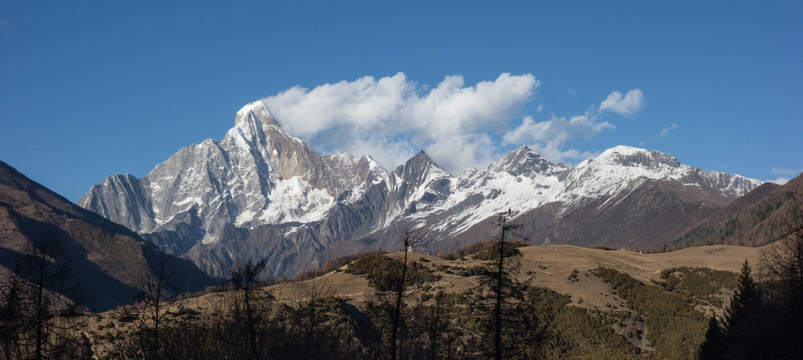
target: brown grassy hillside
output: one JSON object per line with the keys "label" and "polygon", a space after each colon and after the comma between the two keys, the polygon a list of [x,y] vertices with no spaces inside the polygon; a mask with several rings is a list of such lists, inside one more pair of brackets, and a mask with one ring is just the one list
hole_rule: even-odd
{"label": "brown grassy hillside", "polygon": [[[522,255],[519,280],[533,279],[529,286],[536,290],[538,315],[551,340],[545,340],[545,358],[588,357],[640,358],[640,353],[649,358],[686,358],[694,354],[702,339],[708,316],[722,313],[732,292],[737,271],[745,260],[757,265],[762,248],[721,245],[692,247],[672,252],[649,254],[620,250],[608,250],[561,245],[541,247],[531,246],[518,248]],[[366,304],[377,299],[366,276],[349,273],[349,263],[312,279],[275,284],[264,288],[275,300],[272,324],[292,325],[311,294],[328,299],[337,299],[329,309],[341,319],[337,326],[355,327],[343,334],[356,334],[352,341],[371,344],[372,339],[365,334],[365,323],[374,320]],[[408,253],[409,260],[418,269],[431,275],[429,280],[415,288],[411,302],[429,299],[420,304],[426,308],[434,305],[432,296],[437,293],[454,294],[450,315],[455,323],[462,323],[473,314],[462,311],[479,281],[476,270],[485,263],[469,254],[455,260],[447,260],[426,254]],[[92,316],[85,330],[99,355],[119,348],[142,323],[138,318],[139,308],[132,307]],[[207,322],[225,318],[231,310],[232,292],[217,292],[173,302],[163,310],[167,324],[178,324],[182,332],[194,321]],[[621,291],[622,283],[612,284],[612,279],[640,284],[640,299]],[[404,253],[390,253],[385,256],[399,260]]]}

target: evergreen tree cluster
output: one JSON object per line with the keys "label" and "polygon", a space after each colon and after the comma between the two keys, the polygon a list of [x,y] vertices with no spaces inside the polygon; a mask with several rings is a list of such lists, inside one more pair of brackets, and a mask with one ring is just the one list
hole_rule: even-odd
{"label": "evergreen tree cluster", "polygon": [[790,212],[787,235],[767,248],[762,255],[759,267],[759,273],[756,280],[749,264],[745,260],[740,273],[738,286],[723,319],[710,319],[705,341],[700,348],[699,357],[703,359],[803,359],[803,292],[803,217],[798,208]]}
{"label": "evergreen tree cluster", "polygon": [[803,316],[801,306],[803,299],[788,288],[788,284],[775,280],[768,280],[756,283],[752,275],[752,270],[746,260],[740,274],[738,287],[727,310],[723,319],[719,320],[715,317],[710,318],[705,340],[700,349],[699,359],[803,359]]}

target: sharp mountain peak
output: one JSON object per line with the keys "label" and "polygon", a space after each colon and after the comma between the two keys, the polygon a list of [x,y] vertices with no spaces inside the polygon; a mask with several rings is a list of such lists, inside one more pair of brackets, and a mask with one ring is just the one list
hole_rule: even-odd
{"label": "sharp mountain peak", "polygon": [[[302,141],[285,132],[261,101],[255,101],[238,110],[234,126],[221,141],[213,140],[185,147],[140,180],[129,176],[113,178],[109,186],[94,186],[78,204],[141,233],[146,238],[192,260],[212,276],[225,275],[228,265],[244,256],[269,256],[272,276],[290,275],[323,263],[331,257],[371,248],[391,248],[395,229],[427,227],[430,238],[445,246],[470,233],[479,236],[480,232],[467,230],[486,225],[488,217],[512,207],[522,214],[530,212],[542,218],[532,226],[533,231],[544,232],[544,228],[558,226],[574,210],[597,206],[624,196],[648,179],[702,190],[710,196],[732,199],[760,185],[759,181],[721,173],[711,173],[679,164],[675,158],[663,153],[626,146],[617,146],[575,167],[551,162],[525,145],[517,148],[482,170],[474,169],[454,177],[441,167],[423,149],[388,175],[368,156],[357,158],[348,154],[321,155]],[[568,242],[559,231],[546,238],[546,242]]]}
{"label": "sharp mountain peak", "polygon": [[252,120],[258,120],[262,123],[268,126],[275,126],[281,128],[281,123],[271,115],[269,111],[262,101],[258,100],[242,107],[235,115],[235,127],[245,121]]}

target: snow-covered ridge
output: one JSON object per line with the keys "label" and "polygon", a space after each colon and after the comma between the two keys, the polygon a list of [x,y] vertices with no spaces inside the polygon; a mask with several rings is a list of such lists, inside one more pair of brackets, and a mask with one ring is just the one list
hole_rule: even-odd
{"label": "snow-covered ridge", "polygon": [[361,236],[381,237],[384,231],[401,226],[426,227],[436,240],[455,236],[499,213],[512,209],[520,215],[550,204],[558,217],[564,209],[596,199],[607,201],[634,189],[649,180],[671,181],[725,198],[740,197],[760,185],[761,181],[718,172],[709,172],[683,164],[669,154],[626,146],[616,146],[574,167],[548,161],[524,145],[481,169],[470,169],[455,177],[448,173],[422,151],[388,174],[368,155],[357,157],[350,154],[320,155],[302,141],[285,132],[260,101],[245,105],[235,116],[235,123],[222,140],[209,140],[183,148],[139,180],[132,176],[114,175],[94,187],[79,201],[80,205],[143,234],[152,234],[156,240],[174,237],[165,244],[186,251],[191,247],[196,251],[220,239],[227,224],[248,230],[265,225],[284,225],[283,236],[320,236],[308,234],[335,232],[338,241],[359,240]]}
{"label": "snow-covered ridge", "polygon": [[722,196],[731,197],[742,196],[763,183],[757,180],[745,178],[738,175],[733,175],[715,172],[707,172],[695,167],[681,164],[676,158],[661,152],[626,146],[617,146],[605,151],[597,157],[583,161],[567,177],[566,182],[567,198],[576,197],[595,197],[612,193],[625,186],[627,182],[634,179],[643,178],[654,180],[674,180],[688,186],[705,187],[719,191]]}

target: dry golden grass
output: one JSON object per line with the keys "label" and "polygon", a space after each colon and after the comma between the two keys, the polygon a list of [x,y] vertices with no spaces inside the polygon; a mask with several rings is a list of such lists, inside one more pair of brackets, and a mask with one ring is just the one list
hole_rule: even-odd
{"label": "dry golden grass", "polygon": [[[521,259],[520,280],[532,279],[534,285],[546,287],[572,297],[573,305],[587,308],[608,309],[608,305],[622,307],[624,302],[600,279],[589,274],[590,270],[599,267],[609,267],[628,274],[644,282],[659,278],[661,270],[674,267],[708,267],[713,269],[738,272],[745,259],[755,266],[763,248],[757,248],[723,245],[692,247],[666,253],[646,254],[623,250],[606,250],[564,245],[519,248],[523,255]],[[266,288],[281,302],[290,303],[302,300],[314,289],[319,295],[332,295],[345,298],[354,303],[365,300],[373,291],[364,277],[346,273],[344,266],[337,270],[316,278],[294,283],[275,284]],[[461,293],[477,285],[477,277],[464,277],[457,274],[460,270],[484,264],[483,260],[476,260],[469,256],[456,260],[445,260],[430,255],[410,253],[407,261],[415,261],[434,270],[442,278],[429,286],[434,290]],[[103,340],[115,333],[126,334],[136,325],[136,320],[122,323],[120,313],[112,311],[88,317],[87,325],[83,330],[93,341],[96,350],[104,354],[109,341]],[[213,293],[182,300],[165,307],[166,312],[178,312],[180,308],[197,312],[206,316],[225,311],[226,293]],[[403,253],[393,253],[386,255],[401,260]],[[577,269],[576,281],[572,281],[569,277]]]}
{"label": "dry golden grass", "polygon": [[[603,307],[610,303],[615,305],[620,301],[599,278],[587,275],[589,270],[599,267],[609,267],[626,273],[642,281],[648,282],[659,277],[661,270],[674,267],[706,267],[718,270],[738,272],[745,259],[752,264],[757,264],[762,248],[721,245],[692,247],[666,253],[646,254],[624,250],[606,250],[565,245],[550,246],[533,246],[519,248],[523,255],[519,278],[523,280],[533,277],[533,283],[572,296],[574,304],[584,307]],[[354,300],[362,300],[372,291],[364,278],[340,271],[327,274],[315,280],[331,294]],[[409,261],[416,261],[434,269],[439,265],[446,266],[452,271],[484,264],[482,260],[475,260],[468,256],[461,260],[444,260],[434,256],[414,253],[408,256]],[[442,279],[431,285],[446,292],[462,292],[476,285],[476,278],[438,272]],[[278,298],[287,300],[303,297],[303,289],[311,287],[311,279],[300,283],[275,285],[270,288]],[[569,277],[573,270],[578,270],[577,281],[570,281]],[[401,259],[402,253],[390,253],[390,257]]]}
{"label": "dry golden grass", "polygon": [[[604,305],[611,301],[608,287],[596,277],[586,276],[589,270],[599,267],[610,267],[646,282],[658,278],[661,270],[673,267],[707,267],[718,270],[738,272],[745,259],[755,266],[763,248],[722,245],[691,247],[668,253],[645,254],[624,250],[605,250],[567,245],[551,246],[534,246],[518,248],[523,253],[519,275],[520,280],[532,278],[534,285],[546,287],[561,293],[571,295],[575,302],[580,298],[584,299],[582,306]],[[343,271],[345,267],[316,278],[295,283],[283,283],[267,287],[278,300],[290,302],[303,298],[314,287],[328,295],[332,295],[358,301],[364,300],[372,291],[366,279]],[[407,258],[434,269],[439,267],[451,270],[453,274],[441,271],[435,272],[443,277],[431,286],[446,292],[462,292],[476,285],[476,277],[465,277],[455,274],[459,270],[483,264],[484,261],[472,259],[470,255],[458,260],[445,260],[430,255],[413,253]],[[196,310],[219,307],[222,293],[214,293],[179,301],[183,307]],[[577,281],[570,281],[569,277],[573,270],[578,270]],[[402,253],[390,253],[389,257],[401,259]],[[109,316],[111,312],[102,315]]]}
{"label": "dry golden grass", "polygon": [[[562,245],[557,246],[520,248],[523,254],[523,269],[531,269],[535,271],[535,284],[549,288],[561,293],[571,295],[575,305],[601,308],[609,303],[616,305],[622,300],[610,293],[610,289],[598,277],[586,276],[589,270],[599,267],[609,267],[628,274],[639,280],[646,282],[659,279],[660,272],[664,269],[683,266],[694,267],[706,267],[718,270],[737,272],[746,258],[751,264],[757,264],[762,248],[719,245],[687,248],[672,252],[652,254],[646,254],[622,250],[605,250]],[[567,279],[574,269],[579,271],[578,281],[572,282]],[[583,298],[583,304],[578,304],[579,298]]]}

